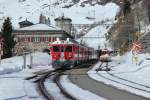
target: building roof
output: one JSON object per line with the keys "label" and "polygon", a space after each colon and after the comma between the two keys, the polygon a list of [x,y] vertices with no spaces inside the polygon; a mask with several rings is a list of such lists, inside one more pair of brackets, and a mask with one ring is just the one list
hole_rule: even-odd
{"label": "building roof", "polygon": [[18,31],[50,31],[61,30],[61,29],[57,27],[49,26],[45,24],[39,23],[41,24],[37,24],[30,26],[17,29],[15,30]]}
{"label": "building roof", "polygon": [[18,23],[21,25],[34,25],[34,24],[26,19],[26,20]]}
{"label": "building roof", "polygon": [[55,21],[59,21],[64,20],[73,21],[71,19],[63,16],[57,18],[55,18]]}
{"label": "building roof", "polygon": [[73,38],[71,35],[67,34],[67,32],[57,27],[51,26],[49,26],[45,24],[39,23],[41,24],[37,24],[30,26],[17,29],[16,28],[13,32],[13,34],[19,33],[20,34],[27,34],[27,32],[36,32],[36,34],[40,34],[37,32],[46,32],[54,34],[58,33],[65,34],[69,37],[72,38]]}

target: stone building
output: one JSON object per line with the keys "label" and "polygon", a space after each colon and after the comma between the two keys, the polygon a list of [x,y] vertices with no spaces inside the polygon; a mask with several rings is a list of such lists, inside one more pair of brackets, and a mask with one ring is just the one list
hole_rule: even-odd
{"label": "stone building", "polygon": [[71,19],[63,16],[62,16],[60,17],[59,17],[55,19],[56,25],[57,26],[63,30],[64,30],[71,35],[73,34],[71,34],[72,20]]}
{"label": "stone building", "polygon": [[50,25],[51,23],[49,17],[48,18],[42,14],[40,14],[39,21],[39,23]]}
{"label": "stone building", "polygon": [[59,28],[40,23],[41,24],[36,24],[34,25],[21,28],[14,30],[13,33],[15,37],[15,39],[17,43],[14,49],[14,52],[17,54],[22,54],[24,50],[29,50],[29,49],[33,51],[41,51],[45,49],[50,49],[48,48],[48,44],[49,44],[54,41],[57,39],[55,38],[65,39],[69,37],[69,38],[73,38],[68,34],[67,33],[67,32]]}

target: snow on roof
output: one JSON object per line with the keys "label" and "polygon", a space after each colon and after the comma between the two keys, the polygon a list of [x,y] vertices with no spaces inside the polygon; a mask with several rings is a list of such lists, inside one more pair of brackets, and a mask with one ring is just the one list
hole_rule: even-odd
{"label": "snow on roof", "polygon": [[19,24],[25,24],[32,25],[34,24],[26,19],[27,20],[19,22]]}
{"label": "snow on roof", "polygon": [[28,30],[26,31],[33,30],[31,31],[38,30],[62,30],[60,28],[52,26],[49,26],[45,24],[37,24],[27,27],[16,29],[20,31],[22,30],[23,31]]}
{"label": "snow on roof", "polygon": [[62,16],[54,19],[56,20],[54,21],[61,20],[67,20],[72,21],[72,19],[67,17]]}

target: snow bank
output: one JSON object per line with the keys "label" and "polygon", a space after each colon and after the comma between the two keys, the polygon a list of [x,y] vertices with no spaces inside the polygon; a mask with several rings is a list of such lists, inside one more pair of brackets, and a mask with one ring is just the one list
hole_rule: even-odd
{"label": "snow bank", "polygon": [[[21,71],[23,68],[23,63],[24,65],[23,58],[22,56],[16,56],[18,57],[7,58],[9,59],[4,59],[1,61],[0,68],[0,74],[5,74],[13,72]],[[43,66],[47,66],[51,65],[51,59],[50,55],[46,54],[48,53],[43,53],[38,52],[34,53],[31,54],[33,57],[33,66],[31,67],[35,68],[33,67]],[[26,60],[27,58],[26,62],[26,68],[28,68],[27,66],[30,65],[30,54],[28,56],[27,54]]]}

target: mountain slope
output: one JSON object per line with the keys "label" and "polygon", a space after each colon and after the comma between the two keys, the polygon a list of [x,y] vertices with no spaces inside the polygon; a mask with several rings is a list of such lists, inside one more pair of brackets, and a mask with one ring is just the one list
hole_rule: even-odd
{"label": "mountain slope", "polygon": [[[73,22],[73,24],[90,24],[95,22],[100,21],[107,19],[114,19],[115,16],[119,9],[119,8],[116,4],[112,3],[110,3],[104,6],[98,4],[96,1],[92,0],[92,2],[90,2],[87,0],[10,0],[4,0],[0,1],[0,19],[3,19],[9,16],[12,18],[13,25],[16,27],[18,27],[18,22],[22,21],[26,19],[27,19],[35,23],[38,23],[39,17],[39,16],[41,13],[47,16],[48,18],[50,15],[51,23],[54,24],[54,19],[55,18],[64,14],[67,18],[68,17],[72,18]],[[90,5],[93,4],[95,5]],[[72,6],[69,6],[70,5]]]}

